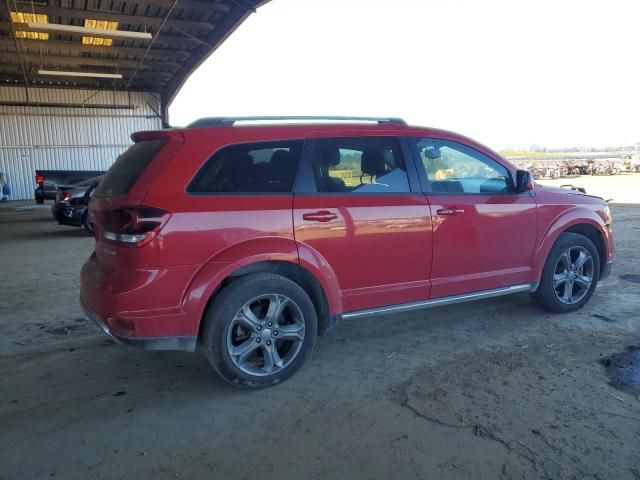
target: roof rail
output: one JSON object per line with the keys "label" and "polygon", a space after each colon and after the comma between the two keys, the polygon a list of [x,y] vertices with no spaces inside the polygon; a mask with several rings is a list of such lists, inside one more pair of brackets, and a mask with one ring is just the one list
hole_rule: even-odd
{"label": "roof rail", "polygon": [[407,125],[403,119],[394,117],[369,117],[347,116],[244,116],[242,117],[209,117],[199,119],[188,125],[188,128],[193,128],[219,126],[229,126],[233,125],[237,122],[267,122],[271,121],[280,122],[292,120],[293,121],[328,121],[347,122],[351,121],[358,122],[375,122],[379,124],[388,124]]}

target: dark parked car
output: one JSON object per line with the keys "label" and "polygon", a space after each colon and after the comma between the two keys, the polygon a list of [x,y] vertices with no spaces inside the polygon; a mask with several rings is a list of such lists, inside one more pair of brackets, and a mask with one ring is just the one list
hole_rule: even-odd
{"label": "dark parked car", "polygon": [[92,193],[99,183],[103,176],[101,175],[70,186],[64,186],[58,187],[55,202],[52,208],[53,217],[61,224],[80,227],[84,227],[90,234],[93,234],[93,228],[88,216],[88,203]]}
{"label": "dark parked car", "polygon": [[107,172],[103,171],[88,171],[66,170],[36,170],[35,174],[36,186],[34,193],[34,198],[37,203],[44,203],[45,200],[56,200],[57,189],[58,187],[75,185],[88,179],[103,175]]}

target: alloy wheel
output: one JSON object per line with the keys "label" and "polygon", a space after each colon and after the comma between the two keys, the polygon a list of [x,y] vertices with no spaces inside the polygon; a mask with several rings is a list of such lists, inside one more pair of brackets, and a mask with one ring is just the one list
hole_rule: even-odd
{"label": "alloy wheel", "polygon": [[575,304],[582,300],[588,292],[594,279],[594,259],[590,253],[586,248],[579,246],[575,246],[567,249],[560,257],[554,269],[553,282],[554,293],[559,301],[565,304]]}
{"label": "alloy wheel", "polygon": [[252,375],[260,376],[271,375],[286,368],[292,363],[299,353],[303,343],[305,332],[305,324],[301,309],[291,298],[280,294],[265,294],[248,301],[238,310],[228,327],[226,343],[229,356],[235,365],[243,372]]}

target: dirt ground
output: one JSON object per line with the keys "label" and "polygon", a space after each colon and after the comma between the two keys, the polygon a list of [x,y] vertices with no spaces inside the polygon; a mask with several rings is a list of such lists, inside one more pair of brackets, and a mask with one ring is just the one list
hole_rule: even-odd
{"label": "dirt ground", "polygon": [[0,479],[143,479],[280,479],[495,478],[640,479],[640,293],[640,265],[639,261],[640,205],[612,205],[618,259],[611,277],[600,285],[590,303],[577,314],[553,315],[538,308],[526,294],[431,310],[347,321],[320,339],[311,360],[294,378],[279,387],[257,392],[236,391],[217,379],[201,353],[146,352],[111,343],[83,317],[77,303],[79,267],[92,249],[92,240],[79,228],[57,226],[46,210],[0,212]]}

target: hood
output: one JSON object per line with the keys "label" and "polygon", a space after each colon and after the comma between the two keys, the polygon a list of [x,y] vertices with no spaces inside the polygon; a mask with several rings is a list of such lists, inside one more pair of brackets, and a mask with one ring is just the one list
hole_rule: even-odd
{"label": "hood", "polygon": [[540,189],[550,193],[568,195],[575,195],[588,198],[597,199],[602,201],[606,203],[606,201],[601,197],[593,195],[590,195],[585,192],[578,190],[578,187],[572,185],[568,185],[565,187],[548,186],[542,185],[536,182],[535,185],[535,190]]}

